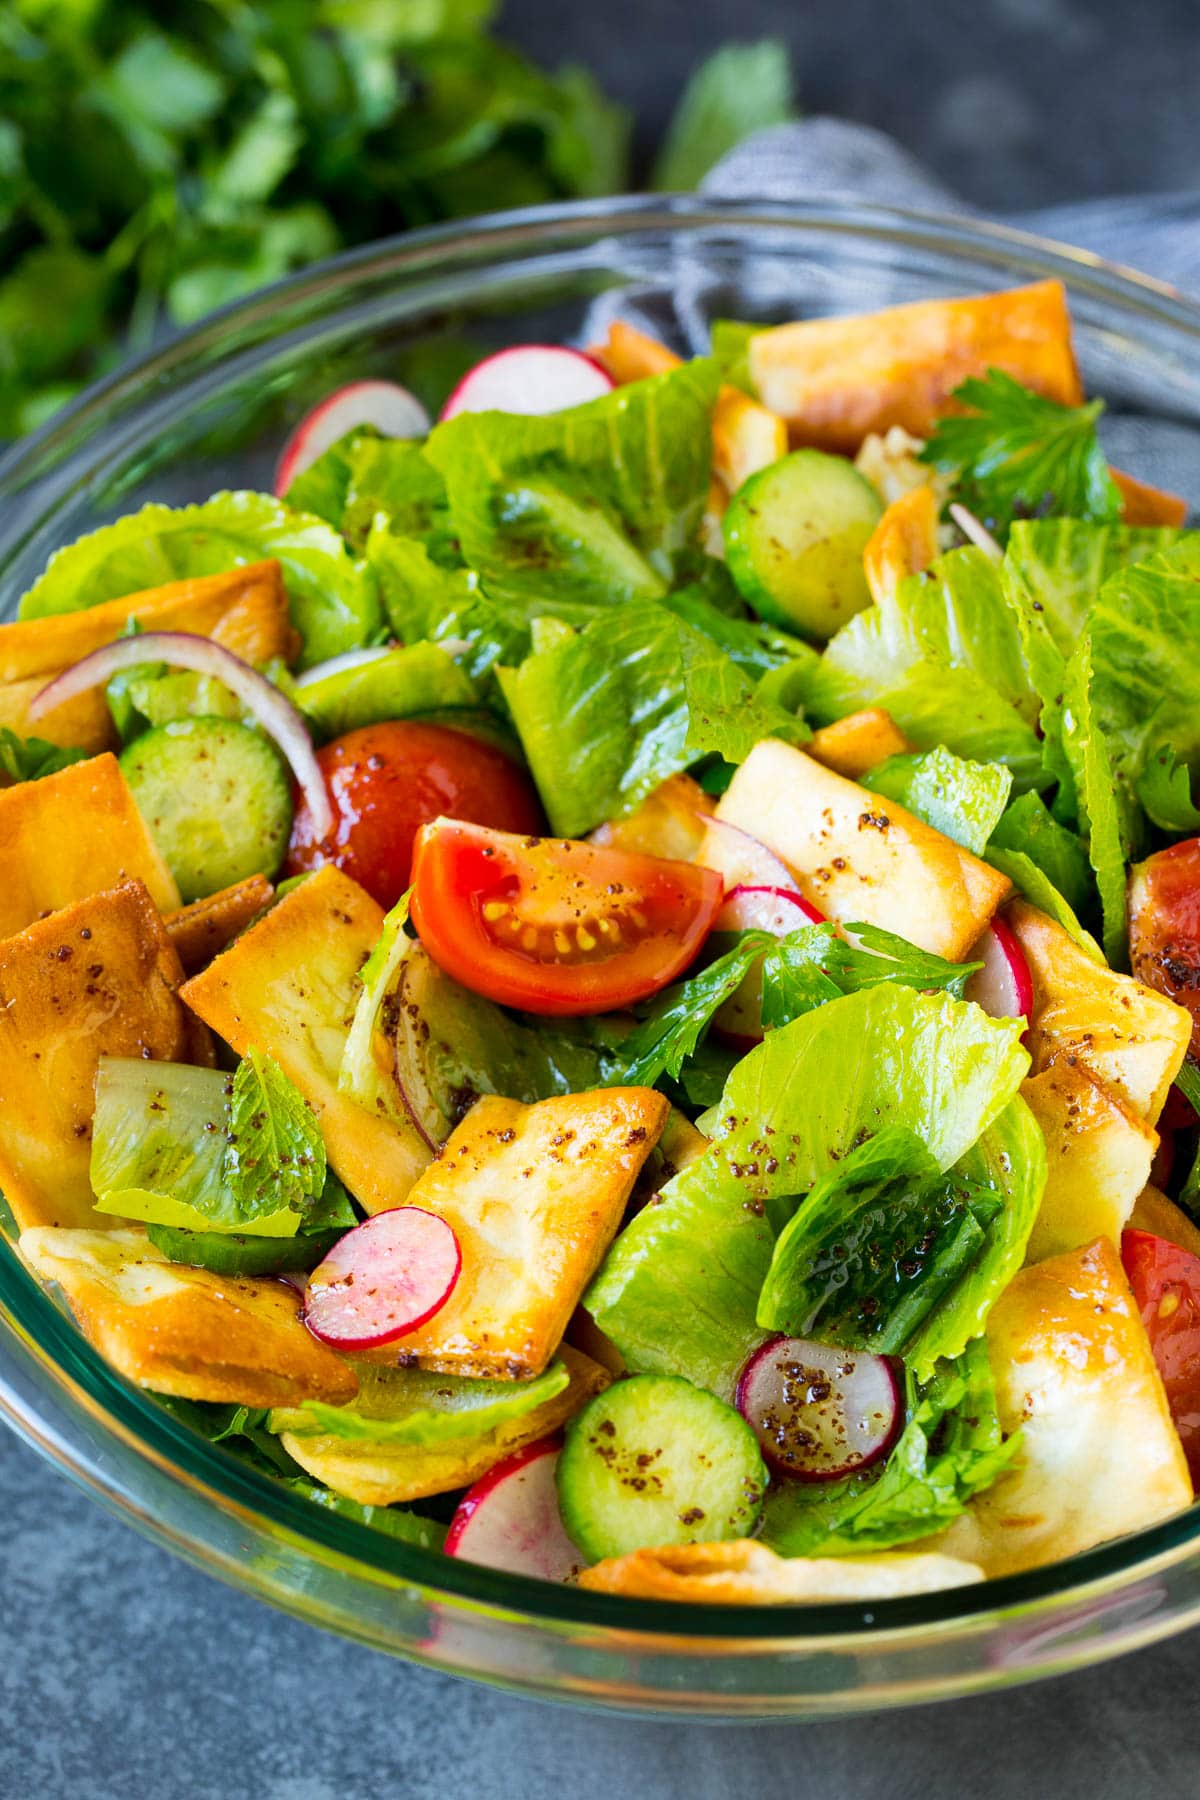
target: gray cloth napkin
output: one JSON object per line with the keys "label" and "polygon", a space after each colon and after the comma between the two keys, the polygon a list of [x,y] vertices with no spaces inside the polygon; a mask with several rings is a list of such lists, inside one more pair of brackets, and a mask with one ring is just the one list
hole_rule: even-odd
{"label": "gray cloth napkin", "polygon": [[[817,117],[765,130],[734,150],[709,173],[703,191],[717,197],[787,200],[808,195],[843,195],[873,202],[980,216],[978,210],[961,199],[890,138],[872,128],[832,118]],[[1200,190],[1193,192],[1098,199],[1003,215],[1002,222],[1079,246],[1191,292],[1200,294]]]}

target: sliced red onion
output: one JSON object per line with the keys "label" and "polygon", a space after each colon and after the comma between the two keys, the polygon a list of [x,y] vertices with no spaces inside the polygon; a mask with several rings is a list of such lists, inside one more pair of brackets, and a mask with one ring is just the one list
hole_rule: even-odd
{"label": "sliced red onion", "polygon": [[992,560],[998,563],[1003,561],[1003,550],[993,535],[977,517],[964,506],[956,502],[947,508],[950,516],[970,542],[980,549]]}
{"label": "sliced red onion", "polygon": [[903,1419],[901,1393],[891,1361],[868,1351],[845,1350],[803,1339],[779,1336],[762,1345],[744,1366],[736,1392],[736,1406],[755,1432],[766,1460],[779,1474],[807,1482],[825,1482],[865,1469],[886,1454],[897,1438]]}
{"label": "sliced red onion", "polygon": [[326,786],[303,717],[283,693],[248,664],[212,639],[196,634],[172,631],[144,633],[116,640],[81,659],[42,688],[29,705],[28,714],[31,723],[83,693],[108,682],[117,672],[156,661],[214,678],[232,691],[281,751],[292,770],[312,818],[315,837],[320,841],[334,829],[334,817]]}
{"label": "sliced red onion", "polygon": [[294,687],[299,692],[316,685],[328,678],[369,664],[389,655],[389,649],[384,645],[348,651],[311,667],[295,678]]}

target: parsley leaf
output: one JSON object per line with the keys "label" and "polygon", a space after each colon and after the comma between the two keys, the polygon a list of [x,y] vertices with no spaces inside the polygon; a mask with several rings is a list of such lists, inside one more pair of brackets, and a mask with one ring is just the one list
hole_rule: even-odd
{"label": "parsley leaf", "polygon": [[88,752],[81,748],[61,746],[36,737],[22,738],[7,727],[0,727],[0,775],[15,783],[49,776],[87,757]]}
{"label": "parsley leaf", "polygon": [[991,531],[1003,535],[1017,518],[1050,514],[1102,521],[1117,519],[1122,502],[1097,439],[1096,424],[1104,405],[1099,399],[1081,407],[1064,406],[1038,395],[1001,370],[992,367],[985,378],[969,378],[954,391],[953,398],[970,411],[941,420],[920,455],[922,460],[955,476],[955,497],[977,515]]}
{"label": "parsley leaf", "polygon": [[232,1082],[228,1139],[224,1155],[223,1178],[248,1219],[266,1215],[285,1207],[306,1213],[321,1197],[326,1181],[326,1152],[314,1112],[273,1059],[253,1049],[240,1062]]}

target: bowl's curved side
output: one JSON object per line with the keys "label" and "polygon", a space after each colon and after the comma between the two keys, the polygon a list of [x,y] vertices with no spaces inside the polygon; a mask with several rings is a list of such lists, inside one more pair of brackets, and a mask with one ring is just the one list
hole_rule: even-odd
{"label": "bowl's curved side", "polygon": [[[104,383],[0,462],[0,617],[61,544],[148,500],[199,500],[221,486],[268,485],[278,441],[319,390],[347,376],[399,371],[437,404],[465,354],[529,337],[572,337],[619,304],[686,349],[702,348],[712,318],[843,311],[1057,275],[1069,283],[1087,385],[1110,400],[1110,448],[1134,471],[1200,496],[1200,310],[1162,286],[1132,278],[1090,257],[1004,230],[837,202],[786,206],[652,199],[546,209],[422,233],[354,253],[228,310]],[[1190,1516],[1060,1566],[975,1589],[878,1604],[756,1610],[647,1605],[512,1578],[403,1545],[292,1495],[203,1441],[107,1370],[6,1245],[0,1246],[0,1413],[105,1504],[194,1562],[310,1620],[377,1647],[513,1688],[619,1708],[738,1717],[820,1716],[977,1690],[1079,1666],[1165,1635],[1200,1617],[1200,1517]]]}

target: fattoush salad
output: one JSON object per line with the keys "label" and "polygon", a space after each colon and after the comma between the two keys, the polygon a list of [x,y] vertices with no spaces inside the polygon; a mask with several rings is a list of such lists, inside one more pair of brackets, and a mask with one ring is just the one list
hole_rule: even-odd
{"label": "fattoush salad", "polygon": [[209,1439],[306,1499],[409,1543],[518,1574],[641,1598],[760,1603],[886,1598],[975,1582],[1056,1561],[1181,1513],[1200,1469],[1200,867],[1200,544],[1182,500],[1108,466],[1074,360],[1064,290],[1051,282],[855,317],[716,326],[710,354],[687,360],[623,321],[587,350],[537,344],[499,351],[470,370],[433,422],[409,392],[383,379],[354,383],[315,407],[283,449],[276,494],[225,491],[196,506],[149,505],[58,551],[0,635],[0,1178],[13,1245],[111,1366]]}

